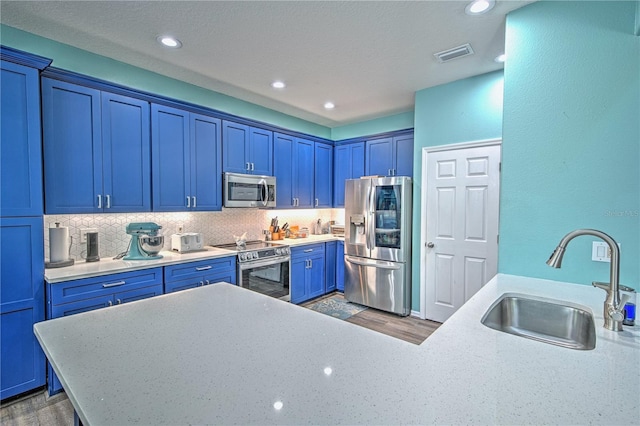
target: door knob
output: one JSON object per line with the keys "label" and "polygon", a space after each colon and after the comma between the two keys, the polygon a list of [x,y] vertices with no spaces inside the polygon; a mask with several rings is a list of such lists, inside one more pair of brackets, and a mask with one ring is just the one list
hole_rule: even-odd
{"label": "door knob", "polygon": [[428,248],[433,248],[435,246],[433,242],[428,242],[427,245]]}

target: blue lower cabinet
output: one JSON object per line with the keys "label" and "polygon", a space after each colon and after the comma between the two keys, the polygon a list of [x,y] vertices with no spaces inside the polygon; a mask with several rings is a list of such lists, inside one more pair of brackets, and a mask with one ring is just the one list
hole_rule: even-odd
{"label": "blue lower cabinet", "polygon": [[[62,317],[156,296],[163,293],[162,268],[152,268],[135,271],[63,282],[47,284],[47,299],[48,319]],[[49,366],[48,390],[50,395],[56,394],[62,390],[62,386],[54,372],[51,366]]]}
{"label": "blue lower cabinet", "polygon": [[292,247],[291,252],[291,302],[297,304],[321,296],[325,294],[325,243],[313,244],[296,247]]}
{"label": "blue lower cabinet", "polygon": [[344,271],[345,267],[344,262],[344,241],[337,241],[336,260],[336,287],[338,291],[344,292]]}
{"label": "blue lower cabinet", "polygon": [[0,398],[5,399],[34,389],[44,385],[46,381],[45,358],[33,332],[33,324],[45,320],[44,297],[44,268],[43,221],[42,217],[23,217],[19,218],[0,218],[0,346],[1,352],[0,363]]}
{"label": "blue lower cabinet", "polygon": [[218,258],[179,264],[168,266],[164,268],[164,289],[165,293],[169,293],[221,282],[227,282],[232,284],[236,284],[236,256],[227,256],[229,257]]}
{"label": "blue lower cabinet", "polygon": [[336,290],[336,270],[337,260],[336,256],[337,246],[337,241],[332,241],[325,244],[325,248],[326,268],[325,267],[326,275],[325,292],[328,293]]}

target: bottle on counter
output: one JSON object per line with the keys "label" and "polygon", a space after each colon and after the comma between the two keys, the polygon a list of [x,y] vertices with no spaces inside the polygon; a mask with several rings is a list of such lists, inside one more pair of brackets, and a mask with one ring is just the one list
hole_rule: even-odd
{"label": "bottle on counter", "polygon": [[623,321],[623,325],[631,326],[635,326],[636,310],[636,293],[635,289],[626,286],[620,285],[621,294],[628,294],[629,298],[625,305],[624,309],[625,313],[625,317]]}

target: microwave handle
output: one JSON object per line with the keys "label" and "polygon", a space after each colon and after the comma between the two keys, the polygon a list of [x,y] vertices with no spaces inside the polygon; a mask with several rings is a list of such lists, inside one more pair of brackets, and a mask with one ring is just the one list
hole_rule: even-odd
{"label": "microwave handle", "polygon": [[261,200],[263,207],[266,207],[268,203],[268,185],[265,179],[260,179],[259,183],[262,185],[262,195]]}

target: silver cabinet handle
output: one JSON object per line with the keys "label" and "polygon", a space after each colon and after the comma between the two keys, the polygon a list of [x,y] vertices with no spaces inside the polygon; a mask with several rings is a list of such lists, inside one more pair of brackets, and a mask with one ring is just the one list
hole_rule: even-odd
{"label": "silver cabinet handle", "polygon": [[122,303],[121,299],[116,299],[116,304],[122,304]]}
{"label": "silver cabinet handle", "polygon": [[102,207],[102,197],[99,193],[97,196],[98,206],[97,206],[100,210]]}
{"label": "silver cabinet handle", "polygon": [[113,303],[110,299],[108,302],[108,306],[113,306]]}
{"label": "silver cabinet handle", "polygon": [[105,196],[106,200],[106,207],[107,209],[111,208],[111,206],[110,195],[108,194]]}
{"label": "silver cabinet handle", "polygon": [[254,171],[254,167],[255,169],[254,165],[255,165],[252,161],[251,166],[251,171]]}
{"label": "silver cabinet handle", "polygon": [[319,204],[319,200],[317,197],[315,200],[315,206],[316,208]]}
{"label": "silver cabinet handle", "polygon": [[202,271],[209,270],[213,267],[210,265],[206,265],[208,266],[199,267],[195,267],[196,271]]}
{"label": "silver cabinet handle", "polygon": [[187,196],[186,198],[187,202],[187,208],[190,208],[191,206],[191,197]]}
{"label": "silver cabinet handle", "polygon": [[312,252],[315,250],[313,249],[306,249],[302,251],[306,253],[310,252]]}
{"label": "silver cabinet handle", "polygon": [[205,280],[205,285],[210,285],[211,284],[210,280]]}
{"label": "silver cabinet handle", "polygon": [[204,286],[204,281],[200,281],[199,284],[199,286]]}
{"label": "silver cabinet handle", "polygon": [[103,288],[108,288],[120,286],[126,284],[126,281],[123,280],[121,281],[105,284],[102,285]]}
{"label": "silver cabinet handle", "polygon": [[312,269],[313,267],[313,262],[311,258],[309,261],[309,268]]}
{"label": "silver cabinet handle", "polygon": [[197,203],[196,202],[197,200],[195,196],[192,197],[193,199],[192,207],[195,208],[197,207]]}
{"label": "silver cabinet handle", "polygon": [[246,162],[246,170],[249,171],[250,171],[250,163],[248,162]]}

